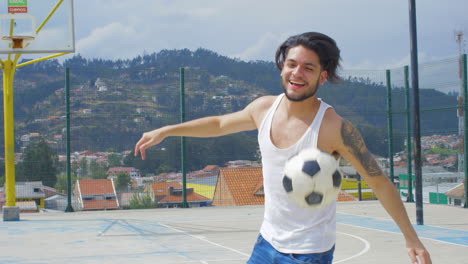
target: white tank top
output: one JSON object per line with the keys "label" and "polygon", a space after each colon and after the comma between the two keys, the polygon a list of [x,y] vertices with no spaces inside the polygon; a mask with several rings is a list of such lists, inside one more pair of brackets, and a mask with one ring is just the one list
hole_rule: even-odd
{"label": "white tank top", "polygon": [[258,140],[262,157],[263,174],[264,180],[265,206],[264,219],[260,231],[263,237],[278,251],[284,253],[304,254],[325,252],[332,248],[335,243],[336,237],[336,201],[323,208],[317,209],[306,209],[300,208],[289,202],[287,195],[282,184],[283,168],[286,161],[292,156],[304,148],[317,147],[318,136],[321,123],[326,110],[331,106],[320,100],[320,107],[312,123],[302,137],[293,145],[284,149],[279,149],[272,143],[270,135],[271,126],[274,114],[285,94],[281,94],[276,99],[264,118],[260,126],[258,133]]}

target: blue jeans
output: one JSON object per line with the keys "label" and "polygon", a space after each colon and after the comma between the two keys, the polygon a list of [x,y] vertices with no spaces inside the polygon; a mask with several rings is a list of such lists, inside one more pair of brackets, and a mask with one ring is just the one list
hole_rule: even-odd
{"label": "blue jeans", "polygon": [[247,263],[248,264],[331,264],[335,247],[334,246],[328,251],[322,253],[302,254],[291,254],[283,253],[279,252],[272,247],[270,243],[265,240],[261,235],[259,235],[251,256]]}

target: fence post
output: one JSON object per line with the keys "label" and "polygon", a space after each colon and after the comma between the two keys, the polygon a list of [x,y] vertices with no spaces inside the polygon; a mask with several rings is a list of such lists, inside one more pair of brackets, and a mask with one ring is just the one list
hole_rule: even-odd
{"label": "fence post", "polygon": [[361,201],[362,201],[362,179],[359,173],[357,174],[358,190],[358,200]]}
{"label": "fence post", "polygon": [[420,121],[419,85],[418,54],[417,36],[416,17],[416,0],[409,0],[409,9],[410,43],[411,65],[411,78],[413,94],[413,112],[414,110],[413,128],[415,153],[414,157],[415,165],[415,170],[416,210],[416,219],[418,225],[424,225],[423,213],[422,174],[421,142]]}
{"label": "fence post", "polygon": [[[185,137],[181,136],[181,162],[182,184],[182,208],[188,208],[186,189],[186,179],[185,158]],[[185,122],[185,86],[184,82],[185,78],[184,73],[184,69],[182,66],[180,69],[180,117],[181,123]]]}
{"label": "fence post", "polygon": [[406,116],[407,138],[407,163],[408,185],[408,193],[407,202],[414,202],[412,183],[413,183],[412,170],[412,149],[411,132],[410,99],[409,75],[409,66],[405,66],[404,69],[405,88],[406,110]]}
{"label": "fence post", "polygon": [[391,72],[390,70],[386,70],[386,75],[387,97],[387,111],[388,133],[388,148],[389,154],[388,152],[389,160],[389,176],[392,183],[394,184],[394,174],[393,153],[393,131],[392,110],[391,79]]}
{"label": "fence post", "polygon": [[71,172],[70,149],[70,91],[69,70],[68,66],[65,70],[65,92],[66,114],[66,166],[67,188],[67,206],[64,212],[75,212],[72,206],[71,195],[72,190],[71,189]]}
{"label": "fence post", "polygon": [[468,208],[468,154],[467,156],[468,150],[468,140],[467,136],[468,126],[468,106],[467,102],[468,98],[467,69],[467,54],[463,54],[460,59],[462,60],[462,74],[463,96],[463,103],[464,109],[463,113],[464,119],[464,177],[464,193],[465,199],[464,208]]}

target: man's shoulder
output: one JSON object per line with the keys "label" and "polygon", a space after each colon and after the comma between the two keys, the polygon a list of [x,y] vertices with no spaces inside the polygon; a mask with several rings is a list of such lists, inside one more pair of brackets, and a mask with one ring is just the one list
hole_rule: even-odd
{"label": "man's shoulder", "polygon": [[266,113],[270,108],[273,104],[277,96],[273,96],[267,95],[269,96],[263,96],[256,99],[251,103],[249,105],[247,108],[253,120],[255,121],[257,127],[258,129]]}
{"label": "man's shoulder", "polygon": [[340,141],[340,132],[342,123],[344,119],[332,108],[328,108],[325,113],[324,118],[322,122],[320,130],[319,145],[325,146],[330,149],[330,153],[334,151],[337,143]]}
{"label": "man's shoulder", "polygon": [[336,126],[337,125],[341,125],[344,119],[335,111],[333,107],[329,107],[326,111],[324,117],[325,124]]}
{"label": "man's shoulder", "polygon": [[254,100],[251,104],[256,110],[261,110],[259,111],[266,110],[271,107],[271,106],[277,97],[278,96],[268,95],[267,96],[263,96],[258,98]]}

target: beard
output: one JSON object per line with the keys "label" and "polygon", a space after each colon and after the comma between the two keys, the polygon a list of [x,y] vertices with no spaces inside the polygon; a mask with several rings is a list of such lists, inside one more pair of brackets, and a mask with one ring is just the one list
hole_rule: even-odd
{"label": "beard", "polygon": [[[317,92],[320,85],[320,77],[318,77],[317,80],[314,85],[310,85],[308,90],[304,93],[296,96],[289,94],[286,88],[289,83],[289,81],[288,80],[284,80],[282,84],[283,90],[286,97],[291,101],[296,102],[300,102],[312,97],[316,95]],[[307,84],[309,83],[305,82],[305,86],[309,85]]]}

